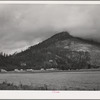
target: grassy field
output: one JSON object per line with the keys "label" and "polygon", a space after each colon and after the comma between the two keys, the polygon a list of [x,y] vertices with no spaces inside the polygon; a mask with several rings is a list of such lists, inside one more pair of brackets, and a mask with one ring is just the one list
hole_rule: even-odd
{"label": "grassy field", "polygon": [[[5,89],[11,90],[12,89],[13,90],[12,86],[16,87],[13,89],[18,90],[100,90],[100,71],[86,71],[88,72],[82,71],[84,72],[57,72],[41,73],[12,73],[0,74],[0,90]],[[6,87],[10,86],[9,88]],[[10,88],[11,86],[11,89]]]}

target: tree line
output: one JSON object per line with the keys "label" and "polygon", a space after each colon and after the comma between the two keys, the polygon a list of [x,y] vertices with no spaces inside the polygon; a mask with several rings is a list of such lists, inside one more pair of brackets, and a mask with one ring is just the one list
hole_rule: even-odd
{"label": "tree line", "polygon": [[42,52],[38,51],[34,53],[30,52],[30,54],[25,55],[27,56],[22,56],[16,57],[16,55],[8,55],[4,53],[1,52],[0,55],[0,69],[4,69],[8,71],[11,71],[15,69],[25,69],[23,70],[29,69],[40,70],[42,67],[45,71],[47,69],[54,68],[60,70],[71,70],[82,69],[86,68],[84,69],[92,68],[96,68],[98,67],[94,67],[97,65],[94,66],[90,64],[90,60],[91,60],[89,52],[79,51],[67,51],[67,53],[63,50],[64,51],[58,50],[50,50],[49,48],[49,52],[46,50],[40,51]]}

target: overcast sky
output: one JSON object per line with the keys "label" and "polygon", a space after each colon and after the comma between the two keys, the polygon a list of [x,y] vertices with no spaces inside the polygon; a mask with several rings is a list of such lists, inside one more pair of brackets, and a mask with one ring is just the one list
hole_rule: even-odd
{"label": "overcast sky", "polygon": [[42,5],[36,4],[26,5],[20,5],[14,4],[10,5],[4,4],[6,5],[1,4],[0,7],[0,52],[2,51],[6,53],[13,53],[13,52],[22,50],[28,47],[28,46],[36,44],[40,42],[58,32],[64,31],[68,31],[71,34],[75,36],[90,37],[99,41],[100,37],[100,5],[68,5],[70,4],[54,5],[50,4],[46,5],[40,4]]}

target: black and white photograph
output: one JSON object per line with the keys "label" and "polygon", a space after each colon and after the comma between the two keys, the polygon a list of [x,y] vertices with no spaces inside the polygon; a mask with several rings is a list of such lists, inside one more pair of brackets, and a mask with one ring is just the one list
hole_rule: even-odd
{"label": "black and white photograph", "polygon": [[55,90],[64,91],[100,91],[100,4],[0,4],[0,90],[31,90],[38,91],[36,90],[47,91]]}

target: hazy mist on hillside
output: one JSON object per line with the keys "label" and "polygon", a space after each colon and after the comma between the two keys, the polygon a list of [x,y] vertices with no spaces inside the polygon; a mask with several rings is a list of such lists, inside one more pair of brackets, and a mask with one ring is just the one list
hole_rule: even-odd
{"label": "hazy mist on hillside", "polygon": [[100,10],[100,5],[85,5],[83,4],[79,5],[63,4],[59,5],[45,4],[30,4],[32,5],[24,4],[26,5],[19,4],[21,5],[16,4],[12,5],[8,4],[5,5],[1,4],[0,7],[0,51],[6,52],[7,53],[11,53],[25,49],[30,46],[38,43],[59,32],[64,31],[68,31],[71,35],[83,37],[87,38],[91,38],[95,40],[100,41],[99,39],[100,37],[100,16],[99,18]]}

